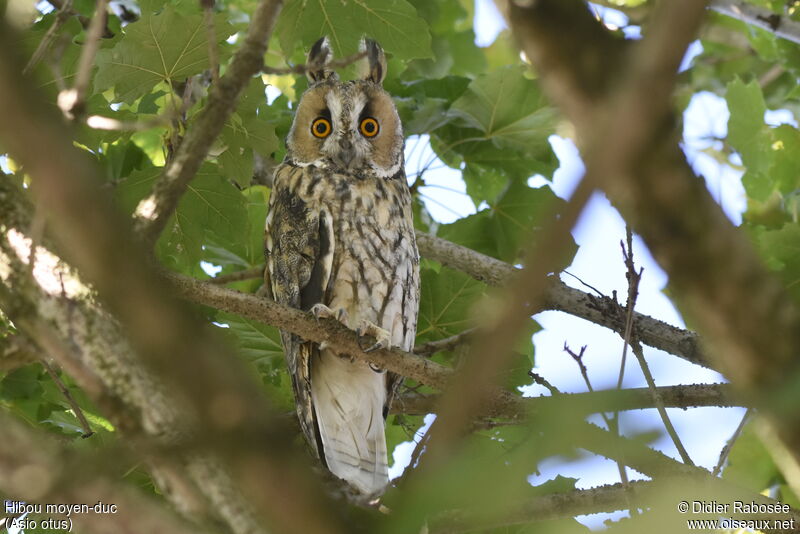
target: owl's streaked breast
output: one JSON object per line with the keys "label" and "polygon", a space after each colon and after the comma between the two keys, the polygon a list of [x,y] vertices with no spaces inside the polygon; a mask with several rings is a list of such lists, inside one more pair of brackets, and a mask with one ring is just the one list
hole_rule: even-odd
{"label": "owl's streaked breast", "polygon": [[390,179],[358,176],[333,172],[312,165],[304,167],[292,167],[276,173],[275,190],[284,188],[303,201],[307,210],[324,214],[333,224],[333,258],[330,278],[321,302],[335,310],[344,309],[347,313],[349,327],[355,329],[362,320],[367,320],[389,331],[393,345],[409,350],[413,347],[418,301],[418,258],[411,213],[411,199],[403,172]]}

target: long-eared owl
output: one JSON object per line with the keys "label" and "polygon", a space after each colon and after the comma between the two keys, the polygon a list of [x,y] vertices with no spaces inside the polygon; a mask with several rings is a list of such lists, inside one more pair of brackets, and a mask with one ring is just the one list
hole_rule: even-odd
{"label": "long-eared owl", "polygon": [[[387,64],[381,46],[367,38],[362,42],[364,75],[359,79],[344,82],[328,67],[333,55],[326,37],[314,44],[307,57],[309,87],[300,99],[286,142],[287,156],[276,170],[269,205],[265,241],[267,286],[276,301],[322,316],[334,317],[350,328],[377,338],[376,347],[396,347],[411,351],[415,338],[419,297],[419,260],[414,233],[410,192],[404,171],[402,126],[392,99],[382,86]],[[384,421],[400,377],[284,331],[280,332],[292,382],[300,424],[312,451],[332,473],[348,482],[364,494],[378,494],[388,482]]]}

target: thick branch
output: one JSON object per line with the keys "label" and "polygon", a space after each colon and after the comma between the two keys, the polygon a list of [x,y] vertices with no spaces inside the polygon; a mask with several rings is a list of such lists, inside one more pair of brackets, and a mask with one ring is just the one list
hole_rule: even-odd
{"label": "thick branch", "polygon": [[[422,256],[438,261],[446,266],[466,273],[478,280],[494,286],[505,285],[519,270],[507,263],[468,248],[428,234],[417,232],[417,242]],[[611,329],[622,335],[624,331],[624,308],[619,306],[611,297],[599,297],[571,287],[554,278],[546,291],[541,310],[556,310],[565,312]],[[697,334],[671,325],[635,311],[634,316],[634,338],[650,346],[670,353],[700,365],[709,366],[708,361],[701,348]]]}
{"label": "thick branch", "polygon": [[[416,238],[421,255],[439,262],[448,267],[465,273],[478,280],[493,286],[504,286],[519,269],[505,262],[441,238],[417,231]],[[623,319],[626,309],[610,297],[594,295],[569,286],[552,277],[550,285],[546,290],[543,303],[538,311],[553,310],[561,311],[611,329],[622,335],[625,325]],[[701,348],[699,337],[696,333],[682,329],[638,312],[634,312],[634,338],[647,345],[678,356],[690,362],[708,367],[710,363]],[[220,284],[263,276],[263,265],[211,279],[211,283]]]}
{"label": "thick branch", "polygon": [[356,334],[334,319],[314,319],[312,315],[268,299],[222,287],[186,276],[172,273],[164,273],[165,277],[180,298],[229,312],[292,332],[307,340],[320,343],[324,342],[333,349],[341,353],[353,355],[380,367],[386,368],[417,381],[438,389],[444,389],[453,372],[448,368],[430,360],[396,349],[381,349],[365,353]]}
{"label": "thick branch", "polygon": [[186,135],[174,157],[156,183],[150,195],[141,201],[137,210],[136,230],[146,245],[153,245],[166,225],[184,191],[204,160],[212,144],[223,128],[225,122],[234,109],[238,98],[253,76],[260,72],[263,65],[263,56],[282,5],[282,0],[261,0],[253,15],[245,38],[219,83],[212,86],[208,102]]}

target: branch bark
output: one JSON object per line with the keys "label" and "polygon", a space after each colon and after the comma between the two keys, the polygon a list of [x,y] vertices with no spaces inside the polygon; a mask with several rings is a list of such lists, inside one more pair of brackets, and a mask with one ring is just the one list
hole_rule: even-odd
{"label": "branch bark", "polygon": [[[463,272],[492,286],[504,286],[519,270],[510,264],[432,235],[418,232],[416,237],[421,256],[440,262],[446,266]],[[623,336],[625,325],[622,318],[626,309],[609,297],[600,297],[568,286],[556,278],[551,278],[541,306],[532,312],[550,310],[562,311],[611,329]],[[710,363],[701,346],[699,337],[696,333],[682,329],[643,314],[634,311],[634,337],[647,345],[671,353],[696,364],[708,367]]]}
{"label": "branch bark", "polygon": [[[520,270],[505,262],[441,238],[422,232],[416,232],[416,240],[422,256],[464,273],[491,286],[502,287]],[[530,313],[547,310],[561,311],[608,328],[623,336],[625,325],[623,318],[627,309],[608,296],[597,296],[569,286],[552,276],[541,305]],[[634,338],[647,345],[680,357],[692,363],[706,367],[711,365],[701,346],[699,335],[694,332],[680,328],[638,312],[634,312]],[[263,276],[264,265],[214,278],[211,283],[220,284]]]}

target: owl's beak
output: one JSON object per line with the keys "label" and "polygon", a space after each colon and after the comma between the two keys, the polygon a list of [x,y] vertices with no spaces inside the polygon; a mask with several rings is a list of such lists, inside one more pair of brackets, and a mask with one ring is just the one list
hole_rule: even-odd
{"label": "owl's beak", "polygon": [[352,142],[347,138],[341,138],[339,141],[339,147],[340,149],[337,153],[337,158],[342,166],[346,168],[350,168],[352,162],[355,157],[356,153],[353,146]]}

